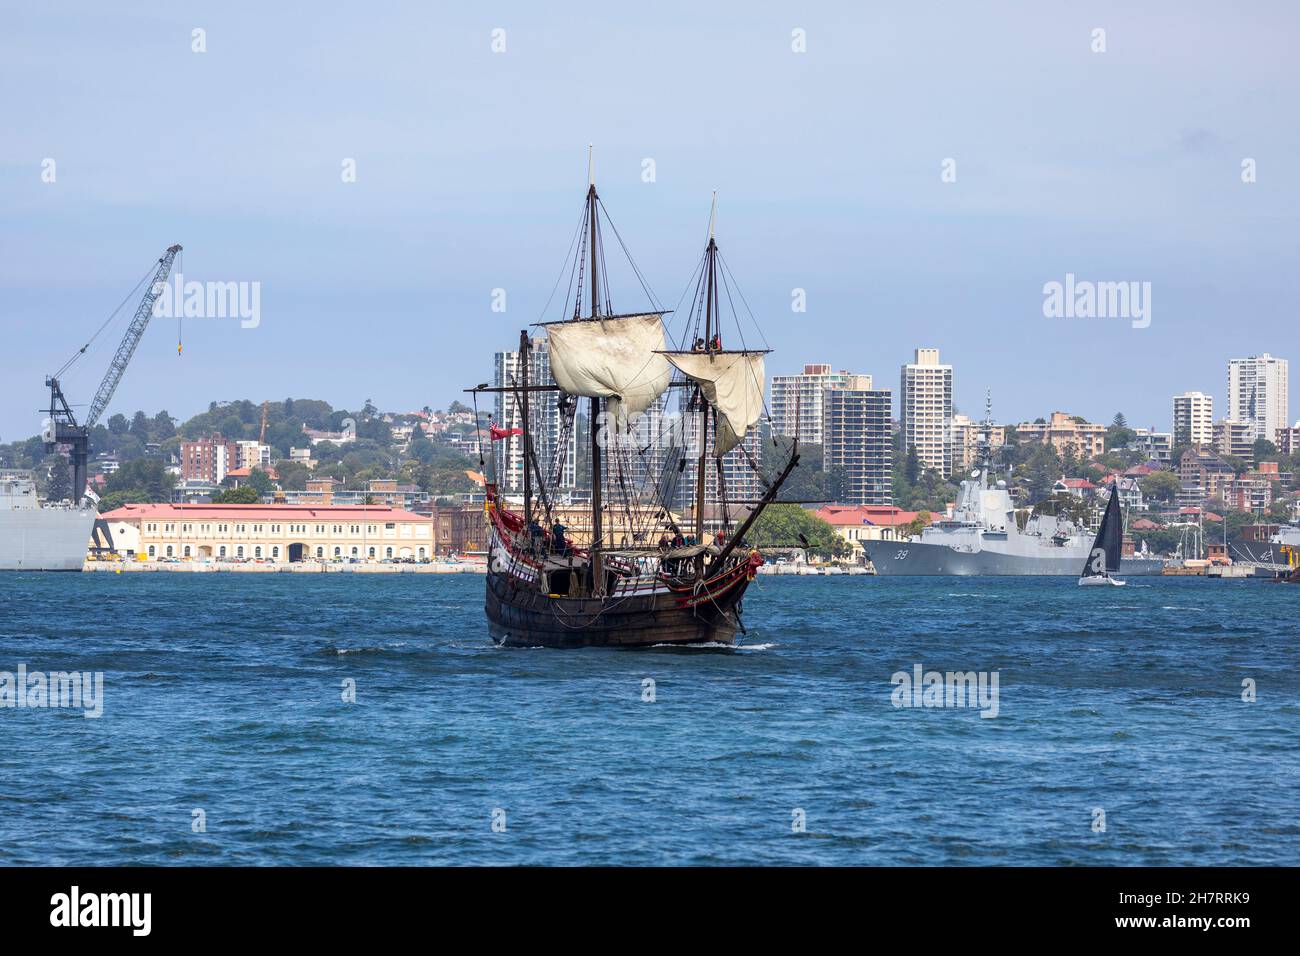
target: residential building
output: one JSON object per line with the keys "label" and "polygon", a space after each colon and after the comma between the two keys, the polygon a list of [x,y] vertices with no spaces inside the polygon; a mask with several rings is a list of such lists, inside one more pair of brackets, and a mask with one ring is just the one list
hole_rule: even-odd
{"label": "residential building", "polygon": [[1257,473],[1248,473],[1243,475],[1227,479],[1221,483],[1218,495],[1229,509],[1259,513],[1267,510],[1273,502],[1272,484],[1267,476]]}
{"label": "residential building", "polygon": [[892,395],[888,389],[829,387],[823,391],[822,405],[823,469],[827,471],[837,468],[843,470],[844,484],[840,498],[842,502],[855,505],[891,505],[893,476]]}
{"label": "residential building", "polygon": [[1048,421],[1024,422],[1016,426],[1020,442],[1052,444],[1060,455],[1064,456],[1068,450],[1078,461],[1086,461],[1104,454],[1106,427],[1100,424],[1086,422],[1081,418],[1062,412],[1053,412]]}
{"label": "residential building", "polygon": [[[951,429],[951,440],[954,471],[964,473],[976,464],[979,454],[979,445],[984,427],[983,422],[975,421],[961,413],[953,413]],[[988,439],[991,453],[996,455],[998,449],[1005,444],[1006,437],[1005,426],[991,425],[988,430]]]}
{"label": "residential building", "polygon": [[128,504],[102,515],[112,526],[131,523],[137,530],[136,556],[149,560],[164,559],[208,561],[237,560],[288,563],[305,560],[340,561],[430,560],[436,549],[433,518],[390,507],[267,505],[157,504]]}
{"label": "residential building", "polygon": [[186,480],[196,480],[219,485],[225,478],[228,471],[236,466],[237,452],[235,443],[228,441],[217,432],[194,441],[184,441],[180,443],[182,477]]}
{"label": "residential building", "polygon": [[[537,470],[542,476],[558,476],[557,488],[573,488],[576,477],[576,437],[573,433],[574,408],[571,404],[561,405],[561,393],[554,391],[533,391],[527,397],[532,445]],[[497,485],[503,492],[517,494],[524,490],[525,447],[522,435],[514,435],[491,443],[495,460]],[[529,385],[554,385],[547,339],[543,338],[530,339],[528,377]],[[503,388],[521,384],[523,380],[520,351],[498,351],[494,357],[494,386]],[[502,429],[514,429],[523,427],[522,408],[515,392],[498,392],[496,396],[494,422]],[[472,442],[478,440],[471,429],[466,429]],[[566,404],[574,402],[572,397],[564,396]],[[586,416],[589,410],[584,406],[579,412]],[[537,472],[530,477],[536,486]]]}
{"label": "residential building", "polygon": [[1212,447],[1218,454],[1239,458],[1251,465],[1254,461],[1254,445],[1256,433],[1255,425],[1251,422],[1224,419],[1214,423]]}
{"label": "residential building", "polygon": [[254,440],[239,440],[234,443],[236,448],[236,461],[233,468],[248,469],[259,468],[264,470],[271,465],[272,457],[272,451],[271,446]]}
{"label": "residential building", "polygon": [[834,372],[830,364],[805,364],[801,374],[771,377],[770,406],[774,434],[786,437],[797,437],[800,444],[823,444],[824,410],[824,394],[829,389],[850,388],[860,390],[872,390],[872,376],[852,374],[845,371]]}
{"label": "residential building", "polygon": [[1300,454],[1300,420],[1291,427],[1287,428],[1280,428],[1275,432],[1274,443],[1280,453],[1284,455],[1295,455]]}
{"label": "residential building", "polygon": [[1212,397],[1198,391],[1188,391],[1173,397],[1173,444],[1177,446],[1190,444],[1197,445],[1206,445],[1211,444],[1214,418]]}
{"label": "residential building", "polygon": [[1174,444],[1174,437],[1172,433],[1157,432],[1147,428],[1135,428],[1134,437],[1129,443],[1129,448],[1142,453],[1147,461],[1154,461],[1165,467],[1170,467],[1172,459],[1172,451]]}
{"label": "residential building", "polygon": [[290,447],[290,461],[295,463],[302,464],[310,470],[315,468],[317,461],[312,456],[312,447],[302,448]]}
{"label": "residential building", "polygon": [[1278,429],[1286,427],[1289,417],[1288,361],[1264,353],[1250,358],[1230,360],[1228,370],[1228,420],[1252,422],[1254,432],[1252,440],[1263,438],[1272,441]]}
{"label": "residential building", "polygon": [[917,348],[914,354],[914,361],[902,366],[900,384],[900,426],[904,454],[915,448],[917,457],[924,468],[933,469],[948,478],[952,472],[952,447],[950,431],[953,413],[953,367],[940,363],[940,354],[937,348]]}
{"label": "residential building", "polygon": [[1183,452],[1178,464],[1177,473],[1182,487],[1178,496],[1178,503],[1183,506],[1195,506],[1207,499],[1219,497],[1223,483],[1235,477],[1234,469],[1211,450],[1203,446],[1194,446]]}

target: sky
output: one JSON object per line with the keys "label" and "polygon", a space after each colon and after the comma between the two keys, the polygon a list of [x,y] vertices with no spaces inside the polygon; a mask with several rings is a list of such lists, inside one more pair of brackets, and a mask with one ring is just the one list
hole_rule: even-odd
{"label": "sky", "polygon": [[[1297,48],[1300,8],[1290,3],[1105,2],[475,3],[0,3],[0,442],[37,433],[46,377],[93,334],[169,245],[180,242],[186,280],[259,283],[260,320],[154,318],[107,413],[166,410],[183,419],[225,399],[323,398],[338,407],[442,408],[491,375],[492,356],[542,317],[564,263],[585,195],[590,142],[602,201],[660,302],[677,303],[703,250],[712,189],[719,190],[718,243],[770,348],[769,376],[827,362],[897,390],[900,367],[917,347],[937,347],[954,368],[955,404],[974,414],[991,389],[995,419],[1019,422],[1060,410],[1105,422],[1122,410],[1131,424],[1169,430],[1173,393],[1204,390],[1225,413],[1227,359],[1265,352],[1300,360],[1294,298],[1300,201]],[[1044,285],[1070,275],[1097,282],[1150,282],[1150,320],[1045,317]],[[70,402],[88,405],[124,326],[119,320],[64,377]],[[618,312],[645,308],[644,293],[611,253],[611,287]]]}

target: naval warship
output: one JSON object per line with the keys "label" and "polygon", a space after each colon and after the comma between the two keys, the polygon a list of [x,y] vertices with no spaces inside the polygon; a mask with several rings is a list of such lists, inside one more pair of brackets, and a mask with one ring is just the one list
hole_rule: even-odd
{"label": "naval warship", "polygon": [[80,571],[85,560],[97,516],[96,508],[87,501],[83,506],[39,502],[32,477],[26,472],[0,471],[0,571],[23,570]]}
{"label": "naval warship", "polygon": [[[867,542],[864,547],[878,575],[945,575],[966,576],[997,575],[1047,575],[1076,576],[1093,549],[1093,534],[1064,517],[1046,515],[1032,516],[1021,530],[1016,517],[1016,510],[1005,481],[991,479],[990,424],[987,414],[979,437],[977,465],[962,483],[952,518],[939,519],[908,540]],[[1117,571],[1125,575],[1161,574],[1163,561],[1141,556],[1123,558]]]}

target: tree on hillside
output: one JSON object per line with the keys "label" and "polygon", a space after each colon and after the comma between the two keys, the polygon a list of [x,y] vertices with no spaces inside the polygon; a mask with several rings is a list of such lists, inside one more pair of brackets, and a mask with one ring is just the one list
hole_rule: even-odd
{"label": "tree on hillside", "polygon": [[757,548],[802,547],[800,534],[807,540],[809,553],[824,557],[840,556],[849,550],[847,544],[826,521],[798,505],[786,504],[769,506],[755,522],[748,534],[749,541]]}
{"label": "tree on hillside", "polygon": [[1176,500],[1177,495],[1181,488],[1181,482],[1172,472],[1160,470],[1155,472],[1140,479],[1139,486],[1142,493],[1146,498],[1166,503],[1171,503]]}
{"label": "tree on hillside", "polygon": [[107,477],[104,488],[105,494],[128,493],[133,496],[129,500],[152,502],[168,502],[177,477],[167,471],[164,463],[156,459],[138,459],[123,464],[114,472]]}

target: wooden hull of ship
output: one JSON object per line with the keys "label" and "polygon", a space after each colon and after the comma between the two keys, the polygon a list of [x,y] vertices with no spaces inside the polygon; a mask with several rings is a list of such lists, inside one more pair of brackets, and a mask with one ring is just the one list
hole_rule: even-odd
{"label": "wooden hull of ship", "polygon": [[487,576],[486,612],[492,641],[503,646],[568,648],[597,647],[627,648],[708,643],[733,644],[738,626],[738,606],[750,580],[744,573],[720,591],[698,598],[688,593],[661,592],[612,596],[606,599],[554,597],[519,586],[513,577],[490,570]]}

